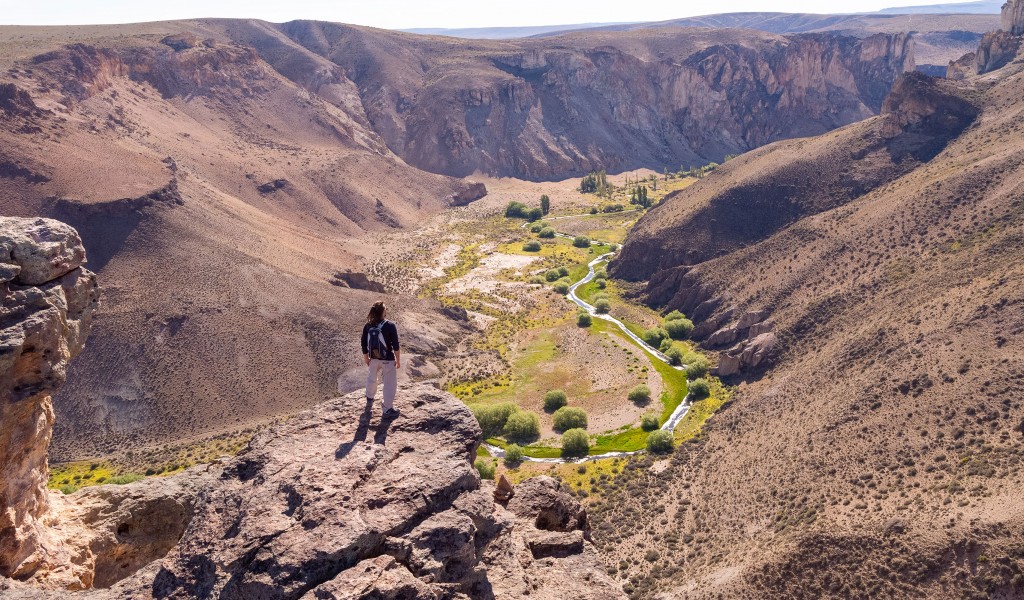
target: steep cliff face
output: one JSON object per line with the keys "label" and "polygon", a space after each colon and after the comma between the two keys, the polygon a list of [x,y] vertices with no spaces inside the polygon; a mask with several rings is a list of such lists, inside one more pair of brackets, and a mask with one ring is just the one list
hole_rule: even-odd
{"label": "steep cliff face", "polygon": [[95,276],[81,266],[86,258],[78,233],[65,224],[47,219],[24,219],[4,217],[0,219],[0,286],[3,302],[0,312],[0,576],[21,577],[30,575],[43,566],[61,561],[61,548],[46,531],[42,521],[49,509],[47,452],[50,442],[54,418],[51,396],[65,381],[68,362],[83,349],[99,297]]}
{"label": "steep cliff face", "polygon": [[914,68],[913,42],[909,35],[877,35],[862,39],[824,34],[781,36],[749,31],[693,29],[570,35],[550,39],[491,42],[430,38],[330,24],[301,22],[281,26],[294,41],[338,64],[358,88],[368,118],[393,151],[415,166],[434,172],[462,176],[477,172],[534,179],[560,178],[598,168],[620,170],[642,166],[671,166],[701,164],[785,138],[821,133],[875,114],[898,75]]}
{"label": "steep cliff face", "polygon": [[1024,35],[1024,3],[1020,0],[1009,0],[1002,6],[1001,15],[1001,29],[1013,35]]}
{"label": "steep cliff face", "polygon": [[[622,590],[602,570],[592,543],[587,512],[574,497],[554,479],[542,477],[524,481],[496,499],[494,485],[482,483],[473,466],[481,431],[470,411],[455,398],[426,384],[401,388],[397,401],[403,412],[398,420],[382,420],[360,392],[330,401],[260,434],[240,456],[216,468],[133,484],[123,492],[116,486],[99,486],[68,499],[81,512],[107,514],[89,545],[100,556],[92,562],[96,585],[111,587],[82,594],[91,600],[130,598],[190,599],[203,597],[287,599],[472,598],[509,600],[526,597],[556,600],[570,596],[587,600],[624,600]],[[0,578],[0,589],[23,598],[75,597],[11,584]],[[138,571],[140,559],[171,548],[170,553]],[[154,535],[157,522],[182,539]]]}

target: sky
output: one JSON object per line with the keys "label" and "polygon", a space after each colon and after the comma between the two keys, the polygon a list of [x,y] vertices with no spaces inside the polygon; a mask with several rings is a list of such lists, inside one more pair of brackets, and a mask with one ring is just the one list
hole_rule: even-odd
{"label": "sky", "polygon": [[654,21],[725,12],[868,12],[892,6],[932,4],[937,0],[833,0],[819,4],[800,0],[720,0],[705,3],[658,0],[589,0],[585,1],[547,0],[517,0],[500,2],[477,0],[366,0],[362,1],[292,0],[0,0],[0,24],[43,25],[127,23],[204,17],[255,18],[276,22],[304,19],[331,21],[393,29],[490,27],[568,24],[578,23]]}

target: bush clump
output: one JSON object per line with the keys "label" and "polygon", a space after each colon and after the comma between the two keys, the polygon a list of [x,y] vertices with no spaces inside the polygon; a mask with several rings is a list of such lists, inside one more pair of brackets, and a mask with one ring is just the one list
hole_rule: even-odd
{"label": "bush clump", "polygon": [[659,348],[663,340],[668,339],[669,336],[666,330],[662,328],[653,328],[645,331],[642,336],[643,341],[652,347]]}
{"label": "bush clump", "polygon": [[509,468],[515,468],[522,464],[524,460],[524,455],[522,447],[516,444],[511,444],[506,447],[503,461],[505,466]]}
{"label": "bush clump", "polygon": [[469,406],[481,427],[485,439],[500,435],[504,429],[510,416],[519,410],[515,404],[508,402],[502,403],[490,405],[475,405]]}
{"label": "bush clump", "polygon": [[541,249],[541,244],[536,241],[529,241],[524,243],[521,250],[528,252],[539,252]]}
{"label": "bush clump", "polygon": [[556,293],[563,294],[567,294],[570,286],[568,280],[559,280],[554,284],[553,288]]}
{"label": "bush clump", "polygon": [[548,269],[544,275],[545,279],[549,282],[553,282],[559,279],[561,275],[557,269]]}
{"label": "bush clump", "polygon": [[504,437],[511,442],[522,442],[529,443],[539,438],[540,428],[539,418],[537,414],[527,411],[519,411],[511,414],[506,421],[503,430]]}
{"label": "bush clump", "polygon": [[544,409],[549,412],[553,412],[567,405],[567,394],[562,390],[550,390],[544,395],[543,402]]}
{"label": "bush clump", "polygon": [[685,318],[665,321],[664,328],[671,339],[678,340],[682,340],[689,337],[694,328],[693,322]]}
{"label": "bush clump", "polygon": [[541,285],[545,284],[545,280],[542,276],[538,275],[537,275],[530,277],[529,282],[530,284]]}
{"label": "bush clump", "polygon": [[566,266],[562,266],[557,269],[560,277],[568,277],[569,273],[569,269]]}
{"label": "bush clump", "polygon": [[665,430],[657,430],[652,432],[648,435],[647,442],[647,450],[653,453],[662,454],[671,452],[673,448],[674,442],[673,434]]}
{"label": "bush clump", "polygon": [[495,475],[496,466],[492,460],[480,458],[475,463],[475,467],[482,479],[493,480]]}
{"label": "bush clump", "polygon": [[664,353],[669,360],[670,364],[674,366],[678,366],[683,364],[683,360],[684,356],[683,351],[676,347],[671,347],[664,352]]}
{"label": "bush clump", "polygon": [[641,421],[641,428],[645,431],[652,431],[658,429],[659,425],[659,421],[658,416],[653,413],[647,413],[642,416]]}
{"label": "bush clump", "polygon": [[594,301],[594,308],[597,313],[602,314],[606,314],[610,312],[611,306],[610,302],[606,298],[601,298]]}
{"label": "bush clump", "polygon": [[582,429],[570,429],[562,434],[562,457],[579,457],[586,456],[589,451],[589,438],[586,432]]}
{"label": "bush clump", "polygon": [[556,410],[553,416],[553,427],[555,431],[564,432],[571,429],[587,429],[588,420],[586,412],[580,408],[564,406]]}
{"label": "bush clump", "polygon": [[535,233],[536,234],[540,232],[544,227],[543,223],[538,222],[531,224],[530,229],[531,233]]}
{"label": "bush clump", "polygon": [[526,214],[527,220],[531,222],[536,222],[543,218],[544,214],[541,208],[537,207],[528,210]]}
{"label": "bush clump", "polygon": [[537,234],[538,237],[548,239],[555,237],[555,230],[549,227],[542,227]]}
{"label": "bush clump", "polygon": [[687,378],[691,380],[702,378],[710,371],[710,363],[706,357],[698,354],[693,354],[687,363]]}
{"label": "bush clump", "polygon": [[710,395],[710,388],[708,382],[701,377],[690,382],[688,386],[689,391],[693,396],[694,398],[698,400],[706,398]]}
{"label": "bush clump", "polygon": [[579,248],[589,248],[591,244],[590,239],[584,236],[576,236],[573,240],[573,246]]}
{"label": "bush clump", "polygon": [[592,324],[592,318],[590,314],[586,312],[578,312],[577,323],[578,327],[590,327]]}
{"label": "bush clump", "polygon": [[628,397],[629,401],[638,404],[644,404],[651,401],[651,390],[646,384],[640,384],[636,386],[629,392]]}
{"label": "bush clump", "polygon": [[665,323],[676,320],[684,319],[686,318],[684,314],[677,310],[673,310],[664,317],[663,319]]}

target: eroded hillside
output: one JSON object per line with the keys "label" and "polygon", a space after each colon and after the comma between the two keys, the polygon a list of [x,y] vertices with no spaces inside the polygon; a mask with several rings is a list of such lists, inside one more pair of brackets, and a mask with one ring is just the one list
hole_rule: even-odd
{"label": "eroded hillside", "polygon": [[[1022,129],[1024,74],[1018,60],[1000,70],[954,84],[915,76],[900,81],[880,117],[812,139],[778,143],[740,158],[651,211],[633,230],[612,270],[617,276],[649,280],[642,297],[655,306],[692,313],[704,347],[721,350],[720,372],[731,372],[739,393],[699,442],[687,445],[657,476],[640,471],[619,485],[631,491],[628,501],[599,508],[595,537],[621,561],[616,565],[634,593],[646,597],[784,596],[789,597],[1019,597],[1024,591],[1021,503],[1024,357],[1024,272],[1020,253],[1024,236],[1024,152]],[[766,331],[772,334],[771,359],[752,367],[743,359]],[[633,560],[630,550],[641,544],[657,552],[645,561]],[[661,518],[667,529],[654,535],[640,524]]]}

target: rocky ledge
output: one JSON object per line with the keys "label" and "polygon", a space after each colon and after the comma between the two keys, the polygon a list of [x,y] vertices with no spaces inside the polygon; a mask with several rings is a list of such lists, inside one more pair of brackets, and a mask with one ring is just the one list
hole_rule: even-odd
{"label": "rocky ledge", "polygon": [[[244,453],[216,468],[166,479],[205,477],[191,511],[179,511],[188,521],[180,540],[168,554],[108,588],[79,593],[84,598],[235,598],[239,599],[476,598],[625,598],[619,587],[599,568],[596,551],[590,543],[586,510],[556,480],[545,477],[530,479],[513,488],[510,500],[495,501],[493,484],[481,481],[473,466],[481,432],[471,412],[457,399],[424,383],[401,389],[396,404],[403,412],[399,419],[381,421],[379,403],[368,404],[359,392],[330,401],[259,434]],[[63,597],[67,594],[28,588],[8,581],[6,593],[12,597],[35,598]],[[145,522],[147,510],[160,508],[151,501],[131,517]],[[118,524],[108,522],[104,528],[118,532]]]}

